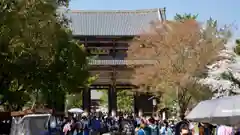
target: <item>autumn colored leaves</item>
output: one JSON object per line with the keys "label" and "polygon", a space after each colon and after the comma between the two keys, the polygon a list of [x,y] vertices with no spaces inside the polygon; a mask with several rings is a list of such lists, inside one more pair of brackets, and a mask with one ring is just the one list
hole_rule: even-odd
{"label": "autumn colored leaves", "polygon": [[208,64],[212,62],[217,56],[219,51],[224,48],[224,41],[218,34],[216,26],[209,24],[204,29],[196,20],[188,19],[184,21],[176,21],[154,22],[150,30],[143,33],[140,36],[135,38],[130,44],[128,52],[128,59],[155,60],[155,64],[147,65],[135,66],[133,71],[135,71],[131,80],[133,84],[143,87],[140,91],[145,92],[149,92],[157,94],[164,98],[163,96],[168,97],[174,93],[175,93],[175,98],[178,99],[184,95],[189,95],[190,99],[194,97],[194,93],[189,89],[194,89],[195,93],[202,88],[206,89],[206,87],[198,83],[199,75],[201,75]]}

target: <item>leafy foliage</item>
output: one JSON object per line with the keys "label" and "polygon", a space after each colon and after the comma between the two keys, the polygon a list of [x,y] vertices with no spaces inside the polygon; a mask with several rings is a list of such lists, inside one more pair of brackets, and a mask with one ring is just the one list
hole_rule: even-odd
{"label": "leafy foliage", "polygon": [[156,63],[135,67],[135,72],[133,76],[132,83],[136,85],[149,88],[141,92],[149,92],[157,94],[163,98],[169,97],[175,93],[177,99],[171,99],[178,102],[182,116],[191,102],[202,100],[211,97],[211,91],[209,88],[198,83],[198,76],[206,69],[206,65],[214,61],[220,50],[222,50],[227,39],[226,34],[228,29],[222,30],[218,30],[216,21],[211,20],[207,22],[207,27],[203,28],[193,17],[187,15],[179,17],[182,21],[174,21],[156,22],[153,26],[152,30],[143,34],[139,37],[136,37],[129,47],[128,55],[128,59],[135,59],[154,60]]}
{"label": "leafy foliage", "polygon": [[[130,112],[132,111],[133,101],[133,96],[131,92],[127,90],[120,90],[118,91],[117,92],[117,106],[118,110],[125,112]],[[108,105],[107,106],[108,102],[108,91],[106,90],[102,90],[103,94],[100,100],[100,104],[103,106],[107,107]]]}
{"label": "leafy foliage", "polygon": [[[221,76],[223,79],[231,81],[235,87],[238,87],[239,90],[240,86],[240,80],[235,76],[234,76],[232,72],[225,72],[221,74]],[[237,91],[234,89],[228,89],[228,91],[226,92],[228,92],[227,96],[230,96],[239,94],[239,91]]]}
{"label": "leafy foliage", "polygon": [[236,46],[234,50],[236,54],[240,55],[240,40],[238,38],[236,41]]}
{"label": "leafy foliage", "polygon": [[82,93],[80,92],[76,94],[73,94],[67,95],[66,100],[68,101],[67,106],[68,109],[73,108],[80,108],[82,105]]}
{"label": "leafy foliage", "polygon": [[127,112],[132,112],[133,110],[133,101],[134,103],[133,98],[133,93],[131,91],[127,90],[119,90],[117,93],[117,106],[120,111]]}
{"label": "leafy foliage", "polygon": [[56,107],[58,103],[62,106],[64,99],[65,92],[72,92],[77,90],[79,86],[82,86],[88,83],[88,68],[86,56],[86,53],[82,45],[79,45],[72,37],[71,31],[67,27],[67,22],[64,18],[59,16],[56,12],[58,5],[67,5],[67,1],[60,0],[56,1],[42,0],[34,1],[22,0],[24,1],[15,0],[11,1],[3,0],[0,4],[1,9],[0,14],[2,18],[0,21],[0,62],[1,66],[0,71],[1,72],[0,79],[0,95],[2,95],[2,100],[1,104],[9,103],[10,106],[15,99],[13,95],[15,94],[21,97],[26,97],[26,102],[30,94],[37,90],[40,93],[46,97],[46,101],[50,107]]}
{"label": "leafy foliage", "polygon": [[174,16],[174,20],[184,22],[186,20],[191,20],[189,19],[193,20],[196,20],[198,16],[199,15],[194,15],[190,13],[188,14],[186,13],[182,15],[181,14],[177,14]]}
{"label": "leafy foliage", "polygon": [[100,99],[100,105],[106,107],[108,107],[108,91],[106,90],[101,90],[102,94],[103,93]]}

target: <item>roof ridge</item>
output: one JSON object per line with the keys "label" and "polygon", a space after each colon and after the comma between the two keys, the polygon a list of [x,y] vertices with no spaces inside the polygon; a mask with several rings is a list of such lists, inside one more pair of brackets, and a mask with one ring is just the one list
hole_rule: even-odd
{"label": "roof ridge", "polygon": [[142,13],[155,12],[159,12],[157,11],[162,10],[165,8],[154,8],[150,9],[145,9],[129,10],[69,10],[69,12],[76,13]]}

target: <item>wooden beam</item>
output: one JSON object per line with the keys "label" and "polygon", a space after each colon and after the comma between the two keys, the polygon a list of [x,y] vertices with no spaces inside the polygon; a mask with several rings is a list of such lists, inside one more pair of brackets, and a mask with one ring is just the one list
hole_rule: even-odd
{"label": "wooden beam", "polygon": [[[104,46],[104,45],[100,47],[98,46],[99,47],[89,46],[85,48],[89,49],[114,49],[114,48],[115,47],[109,46]],[[125,47],[123,46],[124,47],[117,46],[115,48],[116,50],[127,50],[128,48],[129,47]]]}
{"label": "wooden beam", "polygon": [[[112,67],[114,66],[106,65],[102,65],[100,66],[92,66],[90,67],[90,71],[99,70],[103,71],[108,70],[112,70]],[[114,69],[119,70],[133,70],[126,65],[118,65],[114,67],[116,68]]]}
{"label": "wooden beam", "polygon": [[[107,43],[113,43],[113,42],[121,44],[127,44],[130,42],[128,41],[112,41],[108,40],[110,41],[104,40],[96,40],[98,41],[91,40],[87,40],[86,43],[104,43],[102,44]],[[84,43],[84,41],[79,41],[80,43]]]}
{"label": "wooden beam", "polygon": [[[107,83],[109,84],[93,84],[88,88],[93,89],[109,89],[111,85],[112,84]],[[116,84],[116,89],[134,89],[138,88],[138,87],[134,85],[127,83],[129,84],[125,83],[127,84]],[[83,89],[83,87],[80,87],[80,89]]]}
{"label": "wooden beam", "polygon": [[90,40],[104,39],[108,39],[123,40],[131,40],[135,37],[133,36],[123,36],[125,35],[119,36],[112,36],[114,35],[110,36],[112,35],[108,36],[92,36],[94,35],[90,36],[79,36],[73,35],[73,36],[76,40],[80,39],[78,40],[83,40],[83,38],[87,38],[85,39]]}

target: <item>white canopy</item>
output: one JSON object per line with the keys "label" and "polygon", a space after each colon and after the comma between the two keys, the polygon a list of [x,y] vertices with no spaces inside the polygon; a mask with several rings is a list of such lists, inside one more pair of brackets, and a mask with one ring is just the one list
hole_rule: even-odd
{"label": "white canopy", "polygon": [[84,111],[82,109],[78,108],[72,108],[68,110],[68,112],[73,113],[83,113]]}

